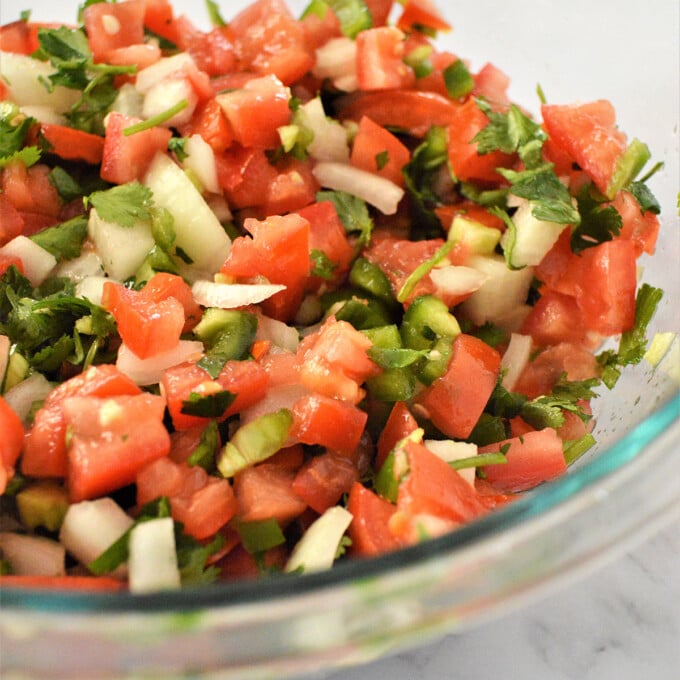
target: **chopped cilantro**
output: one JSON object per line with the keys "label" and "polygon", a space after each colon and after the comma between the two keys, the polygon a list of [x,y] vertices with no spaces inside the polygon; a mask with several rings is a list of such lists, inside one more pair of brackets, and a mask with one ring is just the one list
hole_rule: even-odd
{"label": "chopped cilantro", "polygon": [[604,205],[594,197],[588,185],[582,188],[577,198],[578,207],[581,218],[580,224],[572,230],[571,245],[573,252],[578,253],[588,248],[610,240],[615,236],[619,234],[622,227],[622,217],[612,205]]}
{"label": "chopped cilantro", "polygon": [[147,187],[135,181],[129,183],[113,187],[107,190],[95,192],[85,199],[85,206],[92,205],[103,220],[116,223],[124,227],[133,227],[138,220],[151,220],[152,191]]}
{"label": "chopped cilantro", "polygon": [[151,117],[127,127],[122,130],[124,136],[130,136],[162,124],[169,120],[178,113],[183,110],[189,105],[187,99],[182,99],[164,111]]}
{"label": "chopped cilantro", "polygon": [[211,23],[214,27],[224,27],[228,24],[221,15],[219,9],[219,5],[213,0],[205,0],[205,3],[209,19]]}
{"label": "chopped cilantro", "polygon": [[191,392],[188,399],[182,402],[181,413],[188,415],[209,418],[217,418],[223,415],[226,410],[233,402],[237,395],[227,390],[221,390],[221,391],[209,394],[203,394]]}
{"label": "chopped cilantro", "polygon": [[656,215],[660,214],[661,210],[660,204],[646,184],[642,181],[635,181],[630,184],[628,188],[630,192],[635,198],[639,204],[642,213],[646,212],[650,212]]}
{"label": "chopped cilantro", "polygon": [[338,265],[329,258],[325,252],[319,249],[312,249],[310,252],[310,257],[312,264],[311,275],[327,280],[333,280],[334,272]]}
{"label": "chopped cilantro", "polygon": [[88,219],[84,216],[77,216],[65,222],[45,229],[31,236],[32,240],[60,260],[74,259],[81,254],[82,245],[87,235]]}
{"label": "chopped cilantro", "polygon": [[389,162],[389,153],[387,150],[383,150],[375,155],[376,170],[381,171]]}
{"label": "chopped cilantro", "polygon": [[417,266],[409,275],[399,291],[397,295],[397,300],[402,303],[407,300],[420,280],[429,274],[434,267],[447,257],[455,245],[455,241],[446,241],[430,258]]}
{"label": "chopped cilantro", "polygon": [[366,203],[361,199],[348,193],[340,191],[319,191],[316,195],[317,202],[328,200],[334,204],[339,217],[348,233],[358,233],[359,237],[358,241],[360,246],[367,245],[370,241],[373,228],[373,221],[368,211]]}
{"label": "chopped cilantro", "polygon": [[41,156],[41,152],[39,148],[35,146],[27,146],[7,156],[0,159],[0,169],[5,167],[14,162],[21,162],[24,166],[29,167],[37,163]]}
{"label": "chopped cilantro", "polygon": [[211,420],[201,434],[200,440],[197,446],[187,459],[187,464],[191,466],[200,466],[210,473],[214,472],[216,468],[215,456],[219,446],[219,430],[216,420]]}
{"label": "chopped cilantro", "polygon": [[172,137],[168,143],[168,150],[173,153],[174,153],[178,161],[183,162],[188,156],[186,149],[186,144],[189,138],[183,137]]}
{"label": "chopped cilantro", "polygon": [[8,101],[4,101],[0,103],[0,158],[4,159],[11,156],[21,149],[24,145],[26,137],[31,127],[36,121],[32,118],[22,113],[17,105]]}
{"label": "chopped cilantro", "polygon": [[62,200],[67,203],[79,197],[83,196],[85,192],[79,182],[70,174],[60,166],[56,166],[49,171],[48,178],[53,187],[54,186]]}

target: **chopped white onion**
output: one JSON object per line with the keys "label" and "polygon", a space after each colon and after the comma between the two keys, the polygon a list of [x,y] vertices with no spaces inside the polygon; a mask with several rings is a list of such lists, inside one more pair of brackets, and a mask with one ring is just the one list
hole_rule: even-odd
{"label": "chopped white onion", "polygon": [[348,164],[333,162],[319,162],[313,169],[313,174],[322,186],[335,190],[346,192],[364,200],[374,206],[384,214],[389,215],[396,213],[398,205],[404,194],[404,190],[393,182],[375,174],[355,167]]}
{"label": "chopped white onion", "polygon": [[202,354],[204,347],[200,341],[180,340],[174,348],[144,359],[139,357],[123,343],[119,349],[116,364],[117,368],[140,386],[155,384],[160,382],[164,370],[190,360]]}
{"label": "chopped white onion", "polygon": [[184,77],[177,77],[164,80],[156,84],[145,93],[142,109],[142,118],[148,119],[164,113],[184,100],[187,102],[187,106],[160,124],[165,127],[176,127],[189,122],[198,103],[198,97],[188,78]]}
{"label": "chopped white onion", "polygon": [[130,591],[136,593],[152,592],[164,589],[175,589],[180,587],[180,573],[178,568],[174,533],[174,523],[171,517],[150,520],[139,524],[131,531],[129,539],[129,554],[128,563]]}
{"label": "chopped white onion", "polygon": [[54,540],[44,537],[6,532],[1,532],[0,537],[0,551],[4,559],[8,561],[12,568],[12,573],[20,575],[60,576],[65,574],[65,556],[66,552],[63,545]]}
{"label": "chopped white onion", "polygon": [[34,118],[42,123],[61,125],[67,125],[68,122],[65,116],[55,111],[51,106],[34,104],[36,105],[27,104],[20,107],[22,112],[27,116]]}
{"label": "chopped white onion", "polygon": [[26,278],[29,280],[32,286],[37,287],[43,282],[56,266],[57,260],[53,255],[26,236],[19,235],[4,245],[0,250],[0,254],[17,257],[21,260]]}
{"label": "chopped white onion", "polygon": [[277,284],[228,284],[202,280],[195,282],[192,286],[192,291],[195,301],[206,307],[214,307],[224,309],[232,309],[259,303],[286,288],[286,286]]}
{"label": "chopped white onion", "polygon": [[[336,79],[342,79],[345,84],[349,84],[350,77],[356,83],[356,61],[357,47],[355,41],[347,37],[337,37],[329,40],[315,51],[316,61],[312,71],[317,78],[333,80],[337,86]],[[340,88],[347,92],[351,91],[357,87],[351,89]]]}
{"label": "chopped white onion", "polygon": [[[461,442],[450,440],[424,440],[423,444],[429,450],[447,463],[453,461],[476,456],[478,452],[477,446],[473,443]],[[476,471],[474,467],[460,469],[456,471],[472,486],[474,486]]]}
{"label": "chopped white onion", "polygon": [[54,276],[69,278],[72,282],[79,282],[87,277],[96,276],[103,276],[104,272],[102,260],[98,253],[93,250],[89,250],[83,252],[79,257],[59,263],[54,272]]}
{"label": "chopped white onion", "polygon": [[262,314],[258,314],[258,323],[255,340],[266,340],[270,342],[275,346],[292,352],[296,352],[299,342],[299,334],[296,328],[276,319],[266,316]]}
{"label": "chopped white onion", "polygon": [[111,278],[104,276],[90,276],[78,282],[75,287],[75,292],[78,297],[84,298],[97,305],[101,306],[101,303],[104,285],[112,280]]}
{"label": "chopped white onion", "polygon": [[347,163],[350,157],[346,129],[339,123],[327,117],[320,97],[315,97],[298,109],[298,116],[301,116],[303,125],[313,132],[314,137],[308,148],[310,155],[315,159],[321,161],[331,161]]}
{"label": "chopped white onion", "polygon": [[42,374],[35,372],[15,385],[4,394],[4,398],[17,414],[22,421],[26,422],[30,413],[34,403],[42,401],[54,387]]}
{"label": "chopped white onion", "polygon": [[513,390],[524,368],[529,361],[532,349],[532,336],[515,333],[511,333],[510,341],[501,361],[501,369],[505,370],[502,380],[502,384],[509,392]]}
{"label": "chopped white onion", "polygon": [[436,267],[430,271],[430,278],[440,292],[450,295],[462,295],[474,292],[480,288],[488,279],[488,275],[478,270],[471,267],[449,265],[442,267]]}
{"label": "chopped white onion", "polygon": [[293,384],[280,385],[269,388],[265,396],[258,402],[252,406],[241,411],[240,418],[240,424],[244,425],[264,415],[275,412],[283,408],[290,410],[298,400],[310,392],[302,385],[298,383]]}
{"label": "chopped white onion", "polygon": [[138,72],[135,84],[137,90],[142,93],[147,93],[151,88],[165,80],[173,74],[182,72],[188,68],[195,67],[195,63],[190,55],[186,52],[182,52],[175,55],[163,58]]}
{"label": "chopped white onion", "polygon": [[212,148],[203,138],[200,134],[194,134],[188,138],[184,149],[187,156],[182,162],[183,167],[192,172],[206,191],[213,193],[217,193],[221,190],[218,181],[217,169],[214,152]]}

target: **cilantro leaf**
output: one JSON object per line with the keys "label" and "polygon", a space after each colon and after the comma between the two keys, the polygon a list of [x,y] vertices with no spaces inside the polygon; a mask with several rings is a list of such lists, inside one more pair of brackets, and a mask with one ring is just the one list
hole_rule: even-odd
{"label": "cilantro leaf", "polygon": [[186,149],[186,145],[189,139],[185,137],[172,137],[168,143],[168,150],[173,153],[174,153],[177,159],[180,163],[185,160],[188,156]]}
{"label": "cilantro leaf", "polygon": [[203,431],[197,446],[187,459],[187,464],[191,466],[199,466],[210,473],[214,472],[216,466],[215,457],[219,444],[219,430],[216,420],[212,419]]}
{"label": "cilantro leaf", "polygon": [[660,204],[646,184],[642,181],[633,181],[628,188],[628,189],[638,202],[642,213],[646,212],[650,212],[656,215],[660,214],[661,210]]}
{"label": "cilantro leaf", "polygon": [[48,177],[49,182],[54,186],[62,200],[67,203],[75,199],[84,195],[85,191],[78,181],[70,174],[60,166],[56,166],[50,170]]}
{"label": "cilantro leaf", "polygon": [[338,265],[330,259],[326,253],[322,250],[314,248],[310,252],[310,257],[312,264],[311,275],[327,280],[333,280],[334,272]]}
{"label": "cilantro leaf", "polygon": [[87,235],[88,221],[85,216],[77,216],[65,222],[48,228],[31,236],[30,239],[52,254],[59,260],[68,260],[80,256],[83,243]]}
{"label": "cilantro leaf", "polygon": [[316,195],[317,202],[328,200],[334,204],[339,217],[348,233],[359,233],[359,246],[367,245],[370,241],[373,228],[373,221],[368,211],[366,203],[361,199],[346,192],[340,191],[319,191]]}
{"label": "cilantro leaf", "polygon": [[223,415],[226,410],[233,402],[237,395],[227,390],[221,390],[221,391],[209,394],[203,394],[191,392],[188,399],[182,402],[181,413],[188,415],[209,418],[217,418]]}
{"label": "cilantro leaf", "polygon": [[208,558],[218,552],[223,546],[226,540],[219,532],[210,543],[205,544],[182,532],[182,524],[175,522],[175,539],[178,567],[180,571],[182,585],[195,585],[212,583],[218,579],[220,572],[219,568],[207,565]]}
{"label": "cilantro leaf", "polygon": [[575,254],[609,240],[619,234],[623,224],[621,216],[613,205],[605,205],[594,197],[588,186],[584,186],[577,197],[578,208],[581,216],[581,223],[572,230],[571,247]]}
{"label": "cilantro leaf", "polygon": [[41,152],[39,148],[35,146],[27,146],[7,156],[0,159],[0,169],[3,168],[12,163],[18,161],[22,163],[27,167],[29,167],[37,163],[41,156]]}
{"label": "cilantro leaf", "polygon": [[152,204],[152,193],[150,189],[136,181],[117,186],[107,190],[94,192],[84,199],[86,207],[90,205],[94,207],[101,218],[107,221],[116,223],[124,227],[132,227],[140,220],[150,220],[152,216],[151,210]]}

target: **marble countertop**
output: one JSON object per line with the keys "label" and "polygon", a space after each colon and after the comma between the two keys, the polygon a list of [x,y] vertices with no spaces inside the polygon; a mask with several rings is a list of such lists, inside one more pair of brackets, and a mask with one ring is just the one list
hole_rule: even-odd
{"label": "marble countertop", "polygon": [[314,676],[314,680],[484,680],[493,678],[545,680],[675,680],[680,677],[680,521],[676,519],[655,536],[582,579],[529,605],[465,633],[449,636],[423,647],[360,667]]}

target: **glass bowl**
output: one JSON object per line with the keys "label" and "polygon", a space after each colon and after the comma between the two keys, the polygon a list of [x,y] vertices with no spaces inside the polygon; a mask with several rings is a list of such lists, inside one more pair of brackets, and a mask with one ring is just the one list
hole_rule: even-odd
{"label": "glass bowl", "polygon": [[[537,489],[499,511],[448,535],[377,559],[342,563],[329,572],[148,595],[64,593],[5,589],[0,594],[0,648],[4,678],[58,679],[143,677],[164,679],[193,677],[246,678],[279,677],[341,665],[361,663],[445,633],[463,630],[583,575],[635,541],[640,541],[680,511],[680,396],[678,389],[680,350],[678,339],[655,370],[645,362],[625,372],[613,393],[605,390],[595,404],[597,446],[562,478]],[[649,333],[680,330],[680,243],[676,194],[680,185],[678,175],[678,5],[667,0],[650,12],[637,3],[599,2],[544,3],[539,0],[516,0],[492,4],[458,0],[455,12],[443,9],[456,28],[441,39],[452,52],[469,59],[474,70],[489,60],[511,76],[512,99],[534,112],[538,109],[537,83],[550,101],[561,103],[607,98],[616,106],[620,128],[648,143],[654,160],[666,163],[649,184],[662,204],[662,231],[655,256],[641,259],[642,278],[666,291]],[[76,2],[28,1],[9,15],[3,1],[2,22],[12,21],[21,9],[33,8],[32,20],[72,21],[76,14]],[[175,0],[176,11],[195,16],[191,0]],[[296,14],[307,2],[288,2]],[[230,17],[243,2],[223,8]]]}

